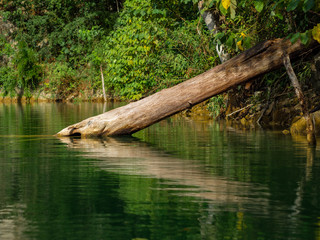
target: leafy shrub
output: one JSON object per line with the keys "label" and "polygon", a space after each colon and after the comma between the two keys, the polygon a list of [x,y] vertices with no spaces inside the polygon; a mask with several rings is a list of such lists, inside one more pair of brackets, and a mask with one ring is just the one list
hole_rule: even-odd
{"label": "leafy shrub", "polygon": [[207,108],[213,118],[215,118],[219,117],[219,115],[226,107],[225,100],[223,95],[218,95],[213,97],[208,101]]}
{"label": "leafy shrub", "polygon": [[38,85],[41,79],[42,75],[42,70],[40,66],[37,61],[37,57],[35,51],[28,47],[25,42],[21,41],[17,45],[16,47],[12,47],[9,43],[2,44],[3,47],[1,53],[1,57],[6,59],[5,64],[0,67],[0,85],[3,89],[5,93],[11,93],[17,88],[21,90],[21,91],[35,89]]}
{"label": "leafy shrub", "polygon": [[20,88],[27,89],[35,89],[41,79],[41,75],[42,71],[40,66],[37,61],[36,53],[32,49],[28,47],[26,43],[22,41],[23,42],[19,42],[18,46],[18,50],[15,55],[13,59],[13,61],[17,75],[16,85]]}
{"label": "leafy shrub", "polygon": [[56,97],[60,98],[65,96],[73,90],[75,89],[78,83],[77,74],[76,70],[75,70],[66,63],[64,62],[54,62],[56,63],[49,64],[48,67],[48,72],[47,77],[49,81],[46,85],[47,85],[49,91],[56,94],[57,95]]}
{"label": "leafy shrub", "polygon": [[125,2],[123,10],[116,23],[116,28],[111,35],[104,39],[104,50],[106,70],[106,84],[109,90],[118,95],[124,98],[137,100],[147,94],[180,82],[192,76],[209,68],[215,61],[213,52],[208,47],[209,41],[207,35],[200,36],[197,32],[197,20],[182,21],[181,19],[172,18],[168,13],[168,9],[155,8],[158,7],[150,0],[139,1],[135,0]]}

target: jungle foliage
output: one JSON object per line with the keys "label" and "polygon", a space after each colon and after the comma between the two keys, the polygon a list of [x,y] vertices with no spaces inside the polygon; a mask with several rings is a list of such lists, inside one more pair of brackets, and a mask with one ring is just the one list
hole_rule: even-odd
{"label": "jungle foliage", "polygon": [[[87,69],[90,62],[90,56],[95,46],[103,36],[109,33],[113,26],[122,5],[121,0],[93,0],[89,1],[75,0],[33,0],[29,1],[19,0],[12,1],[4,0],[0,2],[1,17],[0,22],[1,26],[0,31],[1,35],[0,46],[1,68],[0,85],[6,93],[12,92],[13,88],[34,88],[42,86],[50,87],[53,85],[57,87],[53,90],[59,89],[59,84],[77,81],[82,78],[90,78],[89,74],[85,75],[83,69]],[[27,79],[21,79],[22,75]],[[20,84],[21,81],[25,83]]]}
{"label": "jungle foliage", "polygon": [[[162,1],[152,0],[40,0],[1,0],[0,5],[1,16],[0,21],[0,87],[5,94],[9,94],[19,89],[30,90],[38,88],[45,88],[62,96],[73,90],[78,90],[82,86],[88,89],[101,89],[100,66],[104,69],[105,82],[109,96],[135,100],[164,88],[169,87],[196,75],[218,64],[219,60],[216,53],[216,44],[223,44],[232,56],[264,40],[282,37],[287,37],[294,41],[300,40],[306,44],[313,39],[320,41],[320,2],[315,0],[203,0],[204,8],[199,13],[198,0],[166,0]],[[208,31],[200,15],[205,11],[209,11],[216,16],[218,25],[216,34]],[[267,81],[263,84],[273,84]]]}

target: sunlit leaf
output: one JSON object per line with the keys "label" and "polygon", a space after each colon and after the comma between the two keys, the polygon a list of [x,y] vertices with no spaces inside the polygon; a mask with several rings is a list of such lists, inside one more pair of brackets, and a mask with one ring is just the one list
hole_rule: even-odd
{"label": "sunlit leaf", "polygon": [[221,2],[219,6],[219,9],[222,14],[225,15],[228,13],[227,9],[223,7],[222,2]]}
{"label": "sunlit leaf", "polygon": [[254,5],[256,10],[259,12],[261,12],[263,10],[264,6],[264,2],[262,1],[254,1]]}
{"label": "sunlit leaf", "polygon": [[276,16],[281,20],[283,20],[283,15],[281,13],[277,12],[276,14],[275,12],[275,16]]}
{"label": "sunlit leaf", "polygon": [[319,42],[320,44],[320,23],[312,29],[312,35],[313,39]]}
{"label": "sunlit leaf", "polygon": [[222,6],[226,9],[228,9],[230,7],[231,1],[232,0],[222,0]]}
{"label": "sunlit leaf", "polygon": [[237,44],[238,48],[242,51],[244,50],[242,46],[242,40],[238,41]]}

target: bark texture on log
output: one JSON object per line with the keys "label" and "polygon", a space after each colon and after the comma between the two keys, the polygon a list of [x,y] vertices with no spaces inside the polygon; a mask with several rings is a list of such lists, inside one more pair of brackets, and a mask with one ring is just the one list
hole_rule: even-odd
{"label": "bark texture on log", "polygon": [[97,136],[106,136],[125,135],[134,133],[172,115],[189,108],[229,89],[232,87],[245,82],[256,76],[266,73],[283,65],[282,58],[284,51],[292,58],[300,56],[306,51],[306,47],[299,42],[292,44],[289,40],[277,39],[264,42],[246,51],[222,64],[215,67],[193,78],[168,89],[163,90],[150,96],[136,102],[131,103],[127,105],[87,119],[66,128],[57,133],[58,136],[65,136],[80,135],[84,137]]}

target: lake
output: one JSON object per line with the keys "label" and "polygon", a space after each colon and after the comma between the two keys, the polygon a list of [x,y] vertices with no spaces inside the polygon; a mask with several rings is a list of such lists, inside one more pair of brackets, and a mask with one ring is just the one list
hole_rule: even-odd
{"label": "lake", "polygon": [[169,118],[131,136],[101,139],[59,138],[52,135],[69,125],[118,106],[120,104],[84,103],[74,104],[52,103],[33,104],[0,104],[0,240],[89,240],[124,239],[128,240],[223,239],[320,239],[320,148],[309,148],[304,138],[292,137],[278,132],[259,129],[245,131],[212,121],[193,120],[179,116]]}

